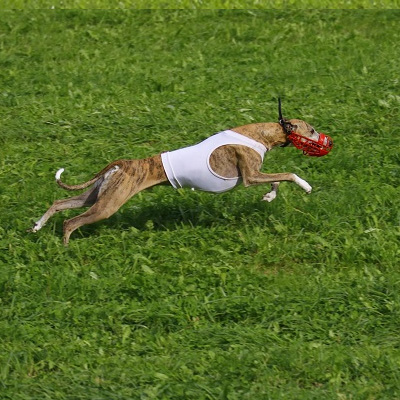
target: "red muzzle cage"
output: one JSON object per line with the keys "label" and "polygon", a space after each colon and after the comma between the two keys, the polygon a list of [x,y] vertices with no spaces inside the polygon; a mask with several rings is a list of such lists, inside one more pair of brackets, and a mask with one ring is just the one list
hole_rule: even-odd
{"label": "red muzzle cage", "polygon": [[328,136],[320,132],[318,141],[309,138],[298,134],[293,131],[287,138],[295,147],[303,151],[303,154],[310,156],[314,156],[319,157],[326,155],[332,150],[333,144],[332,139]]}

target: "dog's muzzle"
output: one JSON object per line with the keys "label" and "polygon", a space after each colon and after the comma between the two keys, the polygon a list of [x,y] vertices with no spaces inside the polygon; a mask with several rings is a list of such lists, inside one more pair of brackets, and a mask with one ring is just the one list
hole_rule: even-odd
{"label": "dog's muzzle", "polygon": [[319,139],[315,140],[298,134],[292,131],[286,138],[297,148],[303,151],[304,155],[319,157],[327,155],[333,148],[333,142],[332,138],[322,133],[319,133]]}

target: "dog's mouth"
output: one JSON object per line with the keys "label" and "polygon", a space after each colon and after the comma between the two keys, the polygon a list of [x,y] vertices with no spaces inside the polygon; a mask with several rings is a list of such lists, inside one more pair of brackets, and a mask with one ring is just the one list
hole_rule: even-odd
{"label": "dog's mouth", "polygon": [[303,136],[292,131],[287,137],[290,142],[297,148],[303,151],[304,155],[319,157],[327,155],[331,151],[333,147],[333,141],[331,137],[322,133],[318,133],[318,138],[317,140]]}

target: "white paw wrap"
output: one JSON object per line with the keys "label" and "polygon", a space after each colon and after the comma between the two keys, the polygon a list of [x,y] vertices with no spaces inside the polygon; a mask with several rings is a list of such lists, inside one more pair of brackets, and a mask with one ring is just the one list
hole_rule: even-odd
{"label": "white paw wrap", "polygon": [[64,171],[64,168],[59,169],[56,173],[55,178],[56,180],[60,180],[61,175]]}
{"label": "white paw wrap", "polygon": [[311,193],[312,189],[312,188],[307,182],[296,175],[295,174],[295,178],[294,182],[297,184],[308,193]]}

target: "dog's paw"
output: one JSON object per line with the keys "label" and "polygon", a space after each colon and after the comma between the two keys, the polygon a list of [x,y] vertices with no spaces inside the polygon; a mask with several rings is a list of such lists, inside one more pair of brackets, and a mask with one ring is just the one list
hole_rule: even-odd
{"label": "dog's paw", "polygon": [[37,222],[36,221],[32,227],[27,229],[26,232],[31,233],[36,233],[40,228],[41,230],[41,225]]}
{"label": "dog's paw", "polygon": [[303,189],[305,190],[307,194],[310,194],[312,192],[312,188],[307,182],[307,187]]}
{"label": "dog's paw", "polygon": [[272,191],[268,193],[263,196],[262,200],[265,201],[270,202],[274,200],[276,198],[277,194],[275,191]]}
{"label": "dog's paw", "polygon": [[306,191],[307,194],[310,194],[312,190],[311,184],[310,186],[305,180],[304,180],[296,175],[295,176],[295,183],[299,185],[302,189]]}

